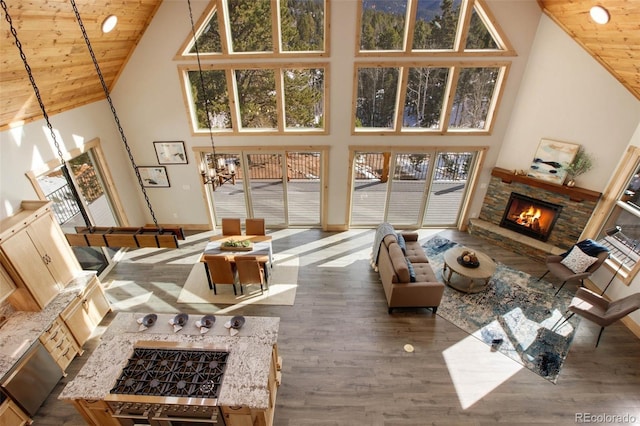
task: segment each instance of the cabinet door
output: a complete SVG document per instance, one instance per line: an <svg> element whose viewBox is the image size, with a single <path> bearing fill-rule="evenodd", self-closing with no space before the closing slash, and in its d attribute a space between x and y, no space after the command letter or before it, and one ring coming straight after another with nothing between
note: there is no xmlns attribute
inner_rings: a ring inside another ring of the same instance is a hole
<svg viewBox="0 0 640 426"><path fill-rule="evenodd" d="M78 343L82 347L86 342L107 313L111 308L100 283L95 277L88 286L83 296L76 299L62 312L61 316Z"/></svg>
<svg viewBox="0 0 640 426"><path fill-rule="evenodd" d="M94 278L89 288L85 297L85 308L92 323L94 329L98 326L106 314L112 310L109 302L100 283L97 278Z"/></svg>
<svg viewBox="0 0 640 426"><path fill-rule="evenodd" d="M33 297L42 309L59 293L59 287L56 281L50 273L46 263L48 258L41 254L33 243L28 232L26 230L16 234L2 243L2 249L6 257L10 260L11 264Z"/></svg>
<svg viewBox="0 0 640 426"><path fill-rule="evenodd" d="M5 425L12 426L20 426L30 424L30 419L12 400L6 399L0 406L0 425L5 426Z"/></svg>
<svg viewBox="0 0 640 426"><path fill-rule="evenodd" d="M46 264L53 278L63 287L81 271L80 265L68 244L60 227L54 221L52 215L47 214L34 221L27 230L34 244L42 256L47 260Z"/></svg>
<svg viewBox="0 0 640 426"><path fill-rule="evenodd" d="M2 265L0 263L0 302L4 301L15 289L15 286L12 279L9 276Z"/></svg>

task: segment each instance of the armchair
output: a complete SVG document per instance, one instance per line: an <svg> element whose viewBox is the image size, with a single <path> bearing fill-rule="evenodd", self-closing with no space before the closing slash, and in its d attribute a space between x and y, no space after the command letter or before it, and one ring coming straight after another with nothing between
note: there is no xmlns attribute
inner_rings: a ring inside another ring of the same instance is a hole
<svg viewBox="0 0 640 426"><path fill-rule="evenodd" d="M609 253L606 249L598 253L594 256L598 259L582 272L578 270L578 273L563 263L564 257L560 255L548 255L545 261L548 270L537 280L539 281L550 272L554 276L562 281L562 283L555 294L556 296L568 281L580 281L580 285L584 287L584 279L587 278L601 266L609 256ZM579 246L575 244L574 248Z"/></svg>
<svg viewBox="0 0 640 426"><path fill-rule="evenodd" d="M604 328L640 308L640 293L635 293L615 301L610 301L592 291L585 288L579 288L571 302L567 311L572 313L560 323L559 327L569 320L573 315L577 314L595 323L601 327L596 344L598 346Z"/></svg>

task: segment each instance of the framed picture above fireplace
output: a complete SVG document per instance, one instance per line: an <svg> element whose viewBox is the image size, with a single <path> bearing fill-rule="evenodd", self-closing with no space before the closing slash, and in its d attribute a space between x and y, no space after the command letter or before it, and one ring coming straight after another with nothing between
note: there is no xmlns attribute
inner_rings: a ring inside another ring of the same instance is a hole
<svg viewBox="0 0 640 426"><path fill-rule="evenodd" d="M566 167L573 161L581 145L542 138L540 142L527 175L531 177L560 185L564 183L567 173Z"/></svg>

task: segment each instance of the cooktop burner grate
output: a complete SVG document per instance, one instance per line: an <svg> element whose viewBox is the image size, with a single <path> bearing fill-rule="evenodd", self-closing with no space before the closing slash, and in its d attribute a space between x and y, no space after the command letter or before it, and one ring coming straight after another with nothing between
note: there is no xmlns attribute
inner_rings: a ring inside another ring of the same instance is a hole
<svg viewBox="0 0 640 426"><path fill-rule="evenodd" d="M142 348L136 348L110 393L115 394L162 396L169 397L186 397L217 398L224 373L229 352L223 351Z"/></svg>

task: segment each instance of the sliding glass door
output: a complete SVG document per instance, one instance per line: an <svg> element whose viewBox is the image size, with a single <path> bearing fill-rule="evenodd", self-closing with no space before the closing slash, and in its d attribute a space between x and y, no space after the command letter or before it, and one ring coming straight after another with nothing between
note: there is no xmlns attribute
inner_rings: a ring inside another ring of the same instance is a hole
<svg viewBox="0 0 640 426"><path fill-rule="evenodd" d="M320 226L321 196L321 173L322 151L292 151L276 150L272 152L257 152L243 151L235 153L216 153L215 165L222 180L217 181L215 188L208 184L208 189L216 224L220 225L222 217L235 217L243 219L249 217L264 218L267 227L284 228L290 226ZM206 163L212 164L211 154L204 154Z"/></svg>
<svg viewBox="0 0 640 426"><path fill-rule="evenodd" d="M350 218L350 226L373 227L382 222L388 222L401 228L436 227L451 227L457 225L466 193L469 174L474 168L476 154L472 152L438 152L431 150L405 152L379 151L358 151L353 153L352 172L352 184Z"/></svg>

